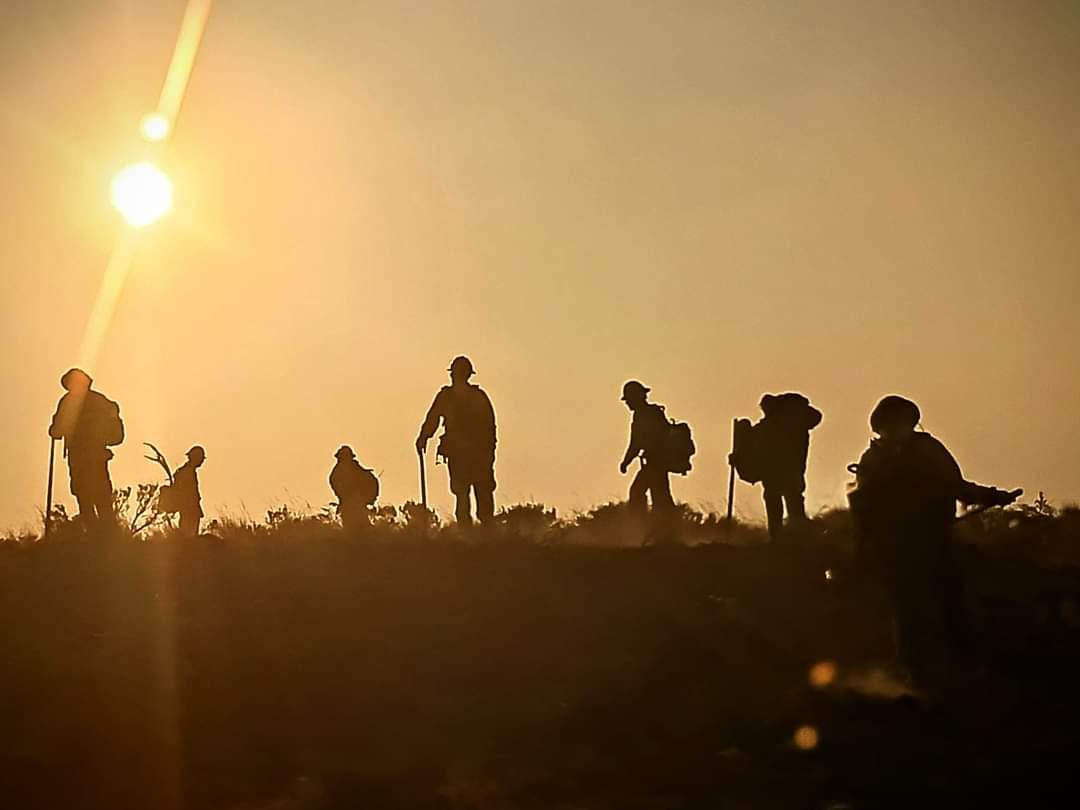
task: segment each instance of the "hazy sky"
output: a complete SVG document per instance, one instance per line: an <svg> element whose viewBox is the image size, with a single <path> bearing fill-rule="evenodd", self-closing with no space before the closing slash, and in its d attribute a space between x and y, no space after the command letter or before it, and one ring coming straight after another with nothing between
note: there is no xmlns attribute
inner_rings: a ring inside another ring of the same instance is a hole
<svg viewBox="0 0 1080 810"><path fill-rule="evenodd" d="M617 396L625 378L641 378L673 416L691 422L700 450L689 478L675 478L676 498L723 508L731 418L755 415L763 391L801 390L826 414L812 444L808 495L812 509L842 499L846 470L868 441L867 413L882 393L904 393L922 404L925 426L952 447L969 478L1069 500L1080 498L1080 306L1080 11L1073 2L633 2L618 0L444 2L227 0L214 9L166 166L177 186L175 215L145 232L94 375L100 390L120 401L129 436L112 467L117 485L156 478L138 443L154 441L178 464L192 442L207 446L202 486L207 509L261 514L272 502L326 504L334 450L345 441L382 474L384 501L416 497L415 432L455 353L469 353L500 417L499 501L536 498L566 510L624 496L628 481L617 473L629 419ZM0 39L0 370L5 387L0 527L29 523L44 499L48 421L60 393L58 375L74 363L118 225L107 198L111 174L141 153L137 122L156 102L182 12L182 1L6 3ZM445 473L429 475L434 504L448 513ZM740 486L741 512L758 515L758 493ZM71 504L63 469L56 490Z"/></svg>

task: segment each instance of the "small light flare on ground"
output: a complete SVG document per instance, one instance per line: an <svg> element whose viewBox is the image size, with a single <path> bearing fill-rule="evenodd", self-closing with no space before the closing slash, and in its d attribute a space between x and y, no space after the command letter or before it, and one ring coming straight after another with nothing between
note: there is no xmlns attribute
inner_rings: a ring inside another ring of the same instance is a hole
<svg viewBox="0 0 1080 810"><path fill-rule="evenodd" d="M810 684L816 688L822 689L832 684L836 679L838 670L835 662L824 660L817 663L809 670L808 677Z"/></svg>
<svg viewBox="0 0 1080 810"><path fill-rule="evenodd" d="M111 192L112 202L128 224L135 228L142 228L158 220L171 210L173 193L172 182L159 168L150 163L138 163L127 167L118 173L112 184Z"/></svg>
<svg viewBox="0 0 1080 810"><path fill-rule="evenodd" d="M812 750L818 746L819 742L819 733L815 727L808 725L804 725L795 730L793 741L795 746L801 750L806 751Z"/></svg>
<svg viewBox="0 0 1080 810"><path fill-rule="evenodd" d="M171 131L171 123L165 116L159 113L152 113L145 116L142 120L140 127L141 133L146 140L153 143L164 141L169 135Z"/></svg>

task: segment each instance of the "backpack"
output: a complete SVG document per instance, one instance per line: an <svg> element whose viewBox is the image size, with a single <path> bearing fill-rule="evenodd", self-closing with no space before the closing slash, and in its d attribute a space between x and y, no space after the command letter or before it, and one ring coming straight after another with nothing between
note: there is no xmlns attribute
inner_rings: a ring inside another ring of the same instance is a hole
<svg viewBox="0 0 1080 810"><path fill-rule="evenodd" d="M380 493L380 483L378 478L373 471L367 468L360 467L359 472L356 476L356 496L359 501L368 506L374 505L377 500Z"/></svg>
<svg viewBox="0 0 1080 810"><path fill-rule="evenodd" d="M684 422L677 422L671 419L665 440L665 455L668 471L685 475L692 469L691 458L697 451L693 440L690 426Z"/></svg>
<svg viewBox="0 0 1080 810"><path fill-rule="evenodd" d="M750 484L757 484L763 479L765 470L765 454L763 446L763 434L760 429L760 423L754 426L748 418L737 419L734 426L733 441L732 462L736 472L741 480Z"/></svg>
<svg viewBox="0 0 1080 810"><path fill-rule="evenodd" d="M165 514L172 514L181 511L177 502L177 494L172 484L165 484L159 488L156 506L157 512Z"/></svg>
<svg viewBox="0 0 1080 810"><path fill-rule="evenodd" d="M93 415L95 435L99 437L105 446L116 446L122 444L125 438L125 431L124 424L120 416L118 404L101 394Z"/></svg>

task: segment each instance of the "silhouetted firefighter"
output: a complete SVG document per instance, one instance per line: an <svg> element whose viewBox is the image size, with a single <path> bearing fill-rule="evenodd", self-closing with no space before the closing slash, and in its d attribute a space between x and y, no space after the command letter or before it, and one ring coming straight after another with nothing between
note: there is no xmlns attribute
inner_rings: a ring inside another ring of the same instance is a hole
<svg viewBox="0 0 1080 810"><path fill-rule="evenodd" d="M644 525L648 525L653 541L676 540L675 507L672 495L669 476L671 472L686 474L691 468L690 459L695 451L689 427L684 423L669 422L662 405L648 402L649 389L635 379L624 383L621 398L633 415L629 443L620 465L620 472L625 475L634 459L641 459L641 465L629 489L628 504ZM652 498L652 522L648 521L648 498Z"/></svg>
<svg viewBox="0 0 1080 810"><path fill-rule="evenodd" d="M195 445L186 453L187 461L175 471L173 482L171 486L173 511L179 512L179 532L185 536L194 537L199 536L201 519L204 515L201 503L201 496L198 478L198 469L205 463L206 455L203 447ZM159 508L161 508L161 498L159 498Z"/></svg>
<svg viewBox="0 0 1080 810"><path fill-rule="evenodd" d="M853 469L856 474L855 486L848 495L857 534L857 558L859 565L883 586L893 609L897 659L917 681L949 663L950 654L964 649L969 638L964 587L954 555L953 536L957 502L985 507L1011 504L1022 491L1007 492L966 481L957 462L942 443L928 433L916 430L921 415L916 403L895 395L881 399L869 418L871 427L876 436Z"/></svg>
<svg viewBox="0 0 1080 810"><path fill-rule="evenodd" d="M428 442L441 424L445 427L437 448L437 457L447 460L451 488L456 500L455 515L459 524L466 526L472 524L470 492L475 494L477 519L482 523L490 522L494 514L496 427L495 414L489 397L481 388L469 382L475 371L468 357L458 356L450 364L451 385L443 387L436 396L425 418L416 441L417 451L423 456Z"/></svg>
<svg viewBox="0 0 1080 810"><path fill-rule="evenodd" d="M124 428L117 404L92 388L92 378L81 369L71 369L61 377L61 384L67 392L60 400L49 429L49 434L54 440L63 439L69 467L71 492L78 502L79 517L86 524L110 524L114 522L113 491L107 463L113 458L113 452L108 448L120 445L125 439Z"/></svg>
<svg viewBox="0 0 1080 810"><path fill-rule="evenodd" d="M764 417L752 427L747 419L736 422L736 436L731 461L742 479L750 483L761 482L770 538L777 541L783 533L785 504L790 527L806 524L807 518L804 499L805 477L809 446L809 434L822 420L822 413L810 405L807 397L797 393L787 393L779 395L765 394L759 403Z"/></svg>
<svg viewBox="0 0 1080 810"><path fill-rule="evenodd" d="M370 509L378 499L380 484L373 471L360 465L351 446L341 446L335 454L337 461L329 476L329 484L338 500L338 511L344 529L351 533L370 526Z"/></svg>

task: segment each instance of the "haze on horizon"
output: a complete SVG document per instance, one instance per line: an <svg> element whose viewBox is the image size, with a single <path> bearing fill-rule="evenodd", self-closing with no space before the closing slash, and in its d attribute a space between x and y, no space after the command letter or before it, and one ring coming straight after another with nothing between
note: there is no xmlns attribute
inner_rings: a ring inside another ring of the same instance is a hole
<svg viewBox="0 0 1080 810"><path fill-rule="evenodd" d="M208 514L332 500L325 480L341 442L382 473L383 503L416 498L415 432L455 353L470 354L499 414L498 504L535 499L567 510L624 497L629 481L617 473L629 419L617 396L625 378L641 378L674 417L691 422L699 450L691 476L673 479L676 499L723 507L732 417L756 416L763 391L802 390L826 415L812 442L807 501L811 509L842 501L846 470L868 441L867 413L882 394L903 393L922 405L925 426L953 449L968 477L1066 501L1080 499L1080 360L1080 227L1080 11L1064 3L648 2L296 2L233 0L213 12L165 165L175 182L174 214L140 235L135 260L93 375L99 389L120 402L129 435L111 468L116 486L156 479L160 471L142 458L142 440L161 446L175 465L194 442L208 448L201 481ZM48 421L78 348L119 223L107 196L112 173L139 156L138 122L156 101L185 3L62 2L11 7L0 40L0 291L0 372L8 390L0 441L7 473L0 494L0 528L30 523L44 500ZM450 513L444 470L428 468L433 505ZM759 492L739 486L739 512L759 515ZM70 505L63 467L55 491Z"/></svg>

